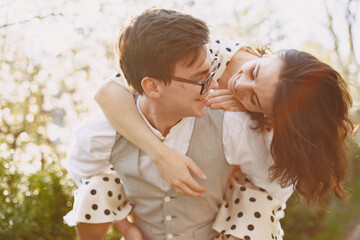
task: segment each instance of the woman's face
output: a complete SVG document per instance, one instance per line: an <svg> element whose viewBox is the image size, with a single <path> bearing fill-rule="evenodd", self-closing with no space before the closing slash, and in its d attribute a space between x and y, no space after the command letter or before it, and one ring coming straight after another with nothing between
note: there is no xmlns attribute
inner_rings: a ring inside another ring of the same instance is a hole
<svg viewBox="0 0 360 240"><path fill-rule="evenodd" d="M282 64L281 60L275 53L258 59L246 62L231 78L228 83L228 88L243 105L248 111L263 113L267 115L271 115L275 91L276 91L276 87L279 81L279 75Z"/></svg>

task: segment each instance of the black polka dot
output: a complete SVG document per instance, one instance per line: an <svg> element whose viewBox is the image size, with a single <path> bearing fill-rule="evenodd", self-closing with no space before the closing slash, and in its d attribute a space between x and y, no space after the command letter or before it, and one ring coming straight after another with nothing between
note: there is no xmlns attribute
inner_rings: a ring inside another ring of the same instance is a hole
<svg viewBox="0 0 360 240"><path fill-rule="evenodd" d="M223 230L219 233L224 234L225 232L225 230Z"/></svg>
<svg viewBox="0 0 360 240"><path fill-rule="evenodd" d="M113 211L111 212L115 215L118 215Z"/></svg>
<svg viewBox="0 0 360 240"><path fill-rule="evenodd" d="M229 239L231 235L230 234L226 234L226 238Z"/></svg>
<svg viewBox="0 0 360 240"><path fill-rule="evenodd" d="M260 191L265 192L266 192L266 190L262 188L259 188Z"/></svg>
<svg viewBox="0 0 360 240"><path fill-rule="evenodd" d="M110 214L110 210L106 209L104 212L105 215L109 215Z"/></svg>
<svg viewBox="0 0 360 240"><path fill-rule="evenodd" d="M237 215L237 217L242 217L243 215L242 211L241 213L240 211Z"/></svg>
<svg viewBox="0 0 360 240"><path fill-rule="evenodd" d="M91 219L91 215L90 214L86 214L85 217L88 221L89 220Z"/></svg>
<svg viewBox="0 0 360 240"><path fill-rule="evenodd" d="M238 43L234 44L237 46L240 44Z"/></svg>
<svg viewBox="0 0 360 240"><path fill-rule="evenodd" d="M274 235L272 233L271 235L272 239L274 239Z"/></svg>
<svg viewBox="0 0 360 240"><path fill-rule="evenodd" d="M251 225L247 225L249 226L247 227L249 231L253 231L254 229L254 225L250 224Z"/></svg>
<svg viewBox="0 0 360 240"><path fill-rule="evenodd" d="M212 48L211 50L210 48L209 50L212 55L213 51Z"/></svg>
<svg viewBox="0 0 360 240"><path fill-rule="evenodd" d="M89 181L86 181L85 183L86 185L89 184Z"/></svg>
<svg viewBox="0 0 360 240"><path fill-rule="evenodd" d="M231 228L231 230L235 230L236 229L236 225L232 225Z"/></svg>
<svg viewBox="0 0 360 240"><path fill-rule="evenodd" d="M103 180L105 181L109 181L109 178L108 177L104 177Z"/></svg>
<svg viewBox="0 0 360 240"><path fill-rule="evenodd" d="M116 77L120 77L121 75L122 74L118 73L117 72Z"/></svg>
<svg viewBox="0 0 360 240"><path fill-rule="evenodd" d="M282 208L283 207L279 207L277 211L280 211Z"/></svg>
<svg viewBox="0 0 360 240"><path fill-rule="evenodd" d="M238 204L240 201L240 199L238 198L233 202L236 204Z"/></svg>
<svg viewBox="0 0 360 240"><path fill-rule="evenodd" d="M112 191L108 191L108 196L111 197L112 197L113 194Z"/></svg>
<svg viewBox="0 0 360 240"><path fill-rule="evenodd" d="M276 216L275 215L275 213L273 209L272 211L272 215Z"/></svg>
<svg viewBox="0 0 360 240"><path fill-rule="evenodd" d="M230 216L225 220L228 221L231 219L231 216Z"/></svg>
<svg viewBox="0 0 360 240"><path fill-rule="evenodd" d="M257 200L253 197L252 197L248 200L251 202L255 202Z"/></svg>
<svg viewBox="0 0 360 240"><path fill-rule="evenodd" d="M220 40L216 40L215 42L219 44L220 44Z"/></svg>
<svg viewBox="0 0 360 240"><path fill-rule="evenodd" d="M258 212L255 212L254 215L256 218L260 218L261 216L262 215Z"/></svg>
<svg viewBox="0 0 360 240"><path fill-rule="evenodd" d="M98 209L98 205L97 204L93 204L92 207L93 210L97 210Z"/></svg>
<svg viewBox="0 0 360 240"><path fill-rule="evenodd" d="M118 200L121 200L122 197L120 193L118 196Z"/></svg>
<svg viewBox="0 0 360 240"><path fill-rule="evenodd" d="M121 207L119 205L117 209L119 211L121 211Z"/></svg>
<svg viewBox="0 0 360 240"><path fill-rule="evenodd" d="M272 200L274 199L269 195L268 194L267 199L271 201Z"/></svg>
<svg viewBox="0 0 360 240"><path fill-rule="evenodd" d="M244 235L244 240L251 240L251 239L247 234L245 237Z"/></svg>
<svg viewBox="0 0 360 240"><path fill-rule="evenodd" d="M230 48L226 48L227 51L230 52L231 52L231 49Z"/></svg>
<svg viewBox="0 0 360 240"><path fill-rule="evenodd" d="M115 170L114 167L110 167L112 168L110 169L114 171Z"/></svg>
<svg viewBox="0 0 360 240"><path fill-rule="evenodd" d="M228 208L229 206L227 202L225 205L225 208Z"/></svg>
<svg viewBox="0 0 360 240"><path fill-rule="evenodd" d="M241 187L240 188L241 191L246 191L246 187L243 186Z"/></svg>
<svg viewBox="0 0 360 240"><path fill-rule="evenodd" d="M226 67L228 65L230 61L227 61L226 63Z"/></svg>
<svg viewBox="0 0 360 240"><path fill-rule="evenodd" d="M119 178L115 178L115 182L118 184L120 184L120 179Z"/></svg>
<svg viewBox="0 0 360 240"><path fill-rule="evenodd" d="M221 65L221 63L219 63L218 68L219 69Z"/></svg>
<svg viewBox="0 0 360 240"><path fill-rule="evenodd" d="M96 190L94 189L92 189L90 193L93 195L95 195L96 194Z"/></svg>
<svg viewBox="0 0 360 240"><path fill-rule="evenodd" d="M271 222L274 222L274 217L273 216L269 217L271 218Z"/></svg>

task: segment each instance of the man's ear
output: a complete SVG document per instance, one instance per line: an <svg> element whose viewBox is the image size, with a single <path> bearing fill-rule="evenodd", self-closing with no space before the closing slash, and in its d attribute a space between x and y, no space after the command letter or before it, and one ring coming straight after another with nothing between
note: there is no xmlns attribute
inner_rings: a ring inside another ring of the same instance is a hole
<svg viewBox="0 0 360 240"><path fill-rule="evenodd" d="M145 94L150 97L157 98L160 96L160 85L163 84L162 82L154 78L148 77L147 76L143 78L141 82L141 85L144 91L144 95Z"/></svg>

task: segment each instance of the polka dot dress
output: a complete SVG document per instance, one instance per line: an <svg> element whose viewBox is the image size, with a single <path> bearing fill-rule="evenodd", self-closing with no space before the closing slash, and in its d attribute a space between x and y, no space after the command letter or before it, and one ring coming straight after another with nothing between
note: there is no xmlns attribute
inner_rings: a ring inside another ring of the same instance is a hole
<svg viewBox="0 0 360 240"><path fill-rule="evenodd" d="M242 185L233 177L227 191L225 199L219 211L213 227L219 233L216 239L233 239L256 240L270 240L274 239L279 240L283 240L283 231L280 224L280 219L284 217L284 210L286 205L268 194L264 189L254 187L254 185L247 180Z"/></svg>
<svg viewBox="0 0 360 240"><path fill-rule="evenodd" d="M97 175L90 178L81 180L81 183L75 193L73 209L64 218L65 222L70 226L75 226L78 222L89 223L100 223L111 222L124 219L130 212L132 208L131 204L127 200L124 190L119 177L116 175L115 171L111 171L111 173Z"/></svg>

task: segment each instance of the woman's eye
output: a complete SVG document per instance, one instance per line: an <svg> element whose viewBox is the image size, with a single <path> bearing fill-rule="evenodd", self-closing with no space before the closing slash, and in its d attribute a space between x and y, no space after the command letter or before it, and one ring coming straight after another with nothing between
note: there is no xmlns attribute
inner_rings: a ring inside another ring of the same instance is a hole
<svg viewBox="0 0 360 240"><path fill-rule="evenodd" d="M255 80L254 73L254 71L256 67L255 65L251 70L251 75L253 80Z"/></svg>

